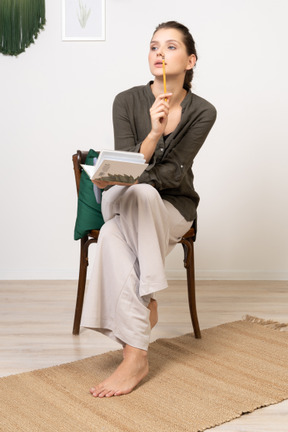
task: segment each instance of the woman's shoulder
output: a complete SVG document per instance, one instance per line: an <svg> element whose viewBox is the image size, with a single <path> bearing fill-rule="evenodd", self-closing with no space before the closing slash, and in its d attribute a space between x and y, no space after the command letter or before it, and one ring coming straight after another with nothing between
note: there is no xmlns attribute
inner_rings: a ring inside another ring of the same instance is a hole
<svg viewBox="0 0 288 432"><path fill-rule="evenodd" d="M217 111L214 105L202 97L196 94L189 91L186 96L186 97L182 103L182 107L185 113L187 118L193 119L198 118L204 118L210 121L214 122L217 116Z"/></svg>
<svg viewBox="0 0 288 432"><path fill-rule="evenodd" d="M207 122L213 125L217 117L217 112L215 106L211 103L202 97L201 97L194 93L190 90L187 94L181 105L182 105L183 121L193 124L196 121L202 121Z"/></svg>
<svg viewBox="0 0 288 432"><path fill-rule="evenodd" d="M216 112L217 112L215 107L212 103L200 96L194 93L191 93L191 104L196 108L202 111L203 110L216 114Z"/></svg>

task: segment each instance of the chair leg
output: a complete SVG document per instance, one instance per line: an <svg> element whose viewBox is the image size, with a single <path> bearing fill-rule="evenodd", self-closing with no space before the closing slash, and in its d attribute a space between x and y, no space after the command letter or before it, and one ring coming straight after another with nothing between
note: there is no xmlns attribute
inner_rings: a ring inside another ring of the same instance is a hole
<svg viewBox="0 0 288 432"><path fill-rule="evenodd" d="M187 279L188 297L190 313L192 323L194 332L195 338L201 338L201 333L198 320L196 304L195 280L194 261L194 246L192 238L188 238L181 241L184 251L184 265L186 269L187 275Z"/></svg>
<svg viewBox="0 0 288 432"><path fill-rule="evenodd" d="M88 261L88 249L85 244L87 240L87 236L81 239L80 254L80 260L79 277L78 282L77 297L74 318L73 331L73 335L79 335L81 318L82 314L83 302L84 298L86 281Z"/></svg>

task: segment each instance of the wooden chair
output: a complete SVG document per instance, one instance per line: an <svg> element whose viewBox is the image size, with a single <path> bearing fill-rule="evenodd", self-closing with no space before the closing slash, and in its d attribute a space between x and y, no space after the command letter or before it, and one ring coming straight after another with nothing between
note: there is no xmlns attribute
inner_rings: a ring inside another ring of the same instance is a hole
<svg viewBox="0 0 288 432"><path fill-rule="evenodd" d="M184 266L187 272L187 283L190 314L195 336L197 338L201 338L201 334L198 321L196 305L195 286L194 259L194 250L193 243L196 237L196 221L187 233L183 236L179 242L182 244L184 251ZM88 260L88 249L91 244L97 242L100 230L91 230L87 236L83 237L80 241L80 263L78 285L76 305L74 319L73 332L74 336L79 334L86 283ZM86 163L85 162L88 152L79 150L72 157L76 182L77 194L79 193L80 179L82 168L80 164Z"/></svg>

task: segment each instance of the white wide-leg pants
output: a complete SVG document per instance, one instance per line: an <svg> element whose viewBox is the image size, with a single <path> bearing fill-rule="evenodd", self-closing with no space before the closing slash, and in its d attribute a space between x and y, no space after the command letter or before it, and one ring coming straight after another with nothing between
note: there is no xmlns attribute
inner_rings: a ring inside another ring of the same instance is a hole
<svg viewBox="0 0 288 432"><path fill-rule="evenodd" d="M188 222L172 204L162 199L157 191L152 186L145 184L141 184L128 187L120 186L114 186L104 193L102 199L102 211L105 222L101 229L96 248L95 260L87 290L85 295L81 326L99 331L117 341L123 345L127 344L144 350L148 349L150 334L149 310L147 307L154 293L167 287L167 283L165 275L165 258L182 236L191 227L192 221Z"/></svg>

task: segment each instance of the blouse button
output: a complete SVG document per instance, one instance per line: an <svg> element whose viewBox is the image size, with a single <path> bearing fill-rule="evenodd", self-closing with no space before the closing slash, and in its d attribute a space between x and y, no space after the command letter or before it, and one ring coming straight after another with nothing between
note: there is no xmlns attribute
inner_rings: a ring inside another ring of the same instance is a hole
<svg viewBox="0 0 288 432"><path fill-rule="evenodd" d="M181 165L179 166L182 168L185 166Z"/></svg>

